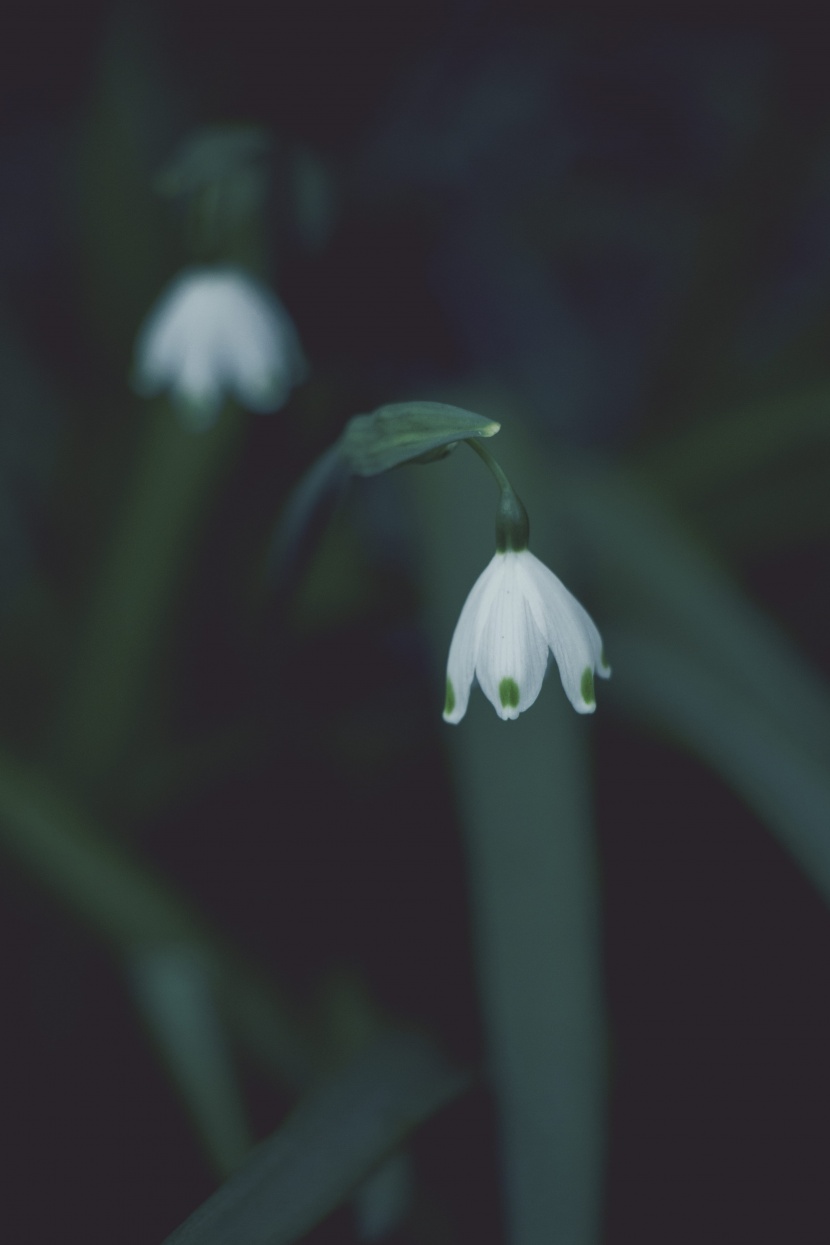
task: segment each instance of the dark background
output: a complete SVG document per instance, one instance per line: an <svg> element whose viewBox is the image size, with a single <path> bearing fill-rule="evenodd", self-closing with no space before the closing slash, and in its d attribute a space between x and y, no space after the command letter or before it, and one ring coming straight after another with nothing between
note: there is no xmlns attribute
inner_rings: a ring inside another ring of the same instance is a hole
<svg viewBox="0 0 830 1245"><path fill-rule="evenodd" d="M242 721L245 747L160 799L140 766L120 812L131 837L249 951L311 1003L332 973L355 972L389 1014L422 1025L464 1061L482 1056L464 867L410 536L382 484L348 514L361 542L344 585L319 574L293 618L288 669L246 613L247 572L288 486L356 411L491 372L523 395L540 435L632 463L717 407L827 380L830 330L830 94L826 27L818 22L591 20L535 3L235 4L175 3L141 13L105 4L11 6L0 36L0 297L8 335L0 394L4 442L0 726L6 743L36 757L56 682L128 464L132 436L117 408L136 328L162 278L182 263L174 226L163 226L157 257L108 319L105 260L94 260L88 137L134 72L142 160L155 169L190 126L232 119L268 126L278 143L266 223L272 274L311 360L312 378L284 417L253 421L239 460L216 500L170 648L169 723L180 740ZM826 1241L830 1114L830 924L823 901L760 823L717 778L672 744L598 713L596 768L612 1086L606 1233L608 1243ZM113 956L7 861L1 880L3 1233L11 1241L159 1242L213 1187L213 1180L142 1030ZM678 499L685 519L821 672L828 673L826 445L785 465L777 507L755 522L766 481ZM430 1123L415 1140L416 1163L458 1242L502 1240L492 1105L481 1089ZM312 243L297 221L291 187L298 155L312 151L326 174L324 225ZM259 1134L270 1132L286 1104L251 1071L248 1096ZM318 1242L354 1239L345 1210L313 1233ZM30 629L32 583L53 603L39 631ZM275 812L296 831L275 839Z"/></svg>

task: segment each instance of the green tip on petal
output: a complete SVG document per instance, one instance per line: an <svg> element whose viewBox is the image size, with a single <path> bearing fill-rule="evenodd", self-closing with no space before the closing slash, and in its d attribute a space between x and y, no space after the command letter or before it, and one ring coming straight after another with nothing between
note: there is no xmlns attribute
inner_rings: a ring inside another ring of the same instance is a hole
<svg viewBox="0 0 830 1245"><path fill-rule="evenodd" d="M455 707L456 701L454 690L451 680L448 678L446 682L446 698L445 700L444 715L451 715Z"/></svg>
<svg viewBox="0 0 830 1245"><path fill-rule="evenodd" d="M605 654L604 648L602 648L600 656L600 662L601 668L605 671L609 670L610 667Z"/></svg>
<svg viewBox="0 0 830 1245"><path fill-rule="evenodd" d="M586 667L582 675L580 688L583 701L588 705L593 705L595 702L595 698L593 672L590 667Z"/></svg>
<svg viewBox="0 0 830 1245"><path fill-rule="evenodd" d="M511 678L503 678L499 684L499 696L503 708L517 708L519 703L520 695L520 691L516 682Z"/></svg>

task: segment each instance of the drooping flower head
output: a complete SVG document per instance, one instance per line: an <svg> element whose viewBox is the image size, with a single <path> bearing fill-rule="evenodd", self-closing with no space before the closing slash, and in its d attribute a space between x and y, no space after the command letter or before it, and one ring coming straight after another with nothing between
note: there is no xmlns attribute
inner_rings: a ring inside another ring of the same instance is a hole
<svg viewBox="0 0 830 1245"><path fill-rule="evenodd" d="M475 583L463 607L451 641L448 662L444 720L457 724L466 712L472 685L475 679L502 719L514 719L534 703L540 692L551 653L557 664L565 693L578 713L592 713L595 708L594 676L610 677L610 669L605 662L600 635L588 613L549 568L527 549L529 527L526 511L500 472L503 493L497 516L497 552ZM480 447L472 446L485 458Z"/></svg>
<svg viewBox="0 0 830 1245"><path fill-rule="evenodd" d="M589 714L595 710L594 676L608 677L611 671L604 661L600 636L590 616L551 570L528 550L497 552L473 587L462 610L451 643L448 662L445 720L457 724L466 712L471 686L475 678L501 718L513 719L535 702L540 692L551 652L558 666L564 690L576 711Z"/></svg>
<svg viewBox="0 0 830 1245"><path fill-rule="evenodd" d="M148 316L136 341L134 383L139 392L148 396L167 390L185 418L196 429L212 425L226 397L231 396L247 409L269 413L283 406L292 387L302 380L306 368L294 325L282 305L273 293L240 268L206 266L187 269L172 282Z"/></svg>

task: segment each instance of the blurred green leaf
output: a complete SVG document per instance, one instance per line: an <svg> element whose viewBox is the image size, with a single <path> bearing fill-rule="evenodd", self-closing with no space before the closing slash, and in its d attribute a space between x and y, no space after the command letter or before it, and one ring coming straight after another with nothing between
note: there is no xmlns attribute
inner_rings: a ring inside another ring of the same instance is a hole
<svg viewBox="0 0 830 1245"><path fill-rule="evenodd" d="M366 1178L354 1192L354 1207L358 1233L362 1240L372 1241L380 1240L401 1227L413 1204L414 1178L412 1161L409 1155L400 1150L392 1154Z"/></svg>
<svg viewBox="0 0 830 1245"><path fill-rule="evenodd" d="M132 956L130 973L137 1001L196 1125L198 1133L218 1173L224 1177L240 1165L251 1146L241 1092L215 1003L212 967L205 955L191 944L139 950Z"/></svg>
<svg viewBox="0 0 830 1245"><path fill-rule="evenodd" d="M802 391L786 393L696 421L677 434L632 459L631 466L654 489L682 506L687 501L719 491L732 491L754 473L777 467L794 455L819 452L830 457L830 388L825 384Z"/></svg>
<svg viewBox="0 0 830 1245"><path fill-rule="evenodd" d="M268 159L273 150L273 139L262 127L243 125L214 125L197 131L188 137L154 180L155 189L163 196L184 200L188 208L188 237L191 250L199 257L249 260L258 269L259 247L248 234L257 232L267 194L269 174Z"/></svg>
<svg viewBox="0 0 830 1245"><path fill-rule="evenodd" d="M340 450L351 471L357 475L370 476L388 470L405 462L425 458L463 439L479 436L491 437L499 431L499 424L462 408L435 402L414 401L385 405L369 415L359 415L350 420L339 442Z"/></svg>
<svg viewBox="0 0 830 1245"><path fill-rule="evenodd" d="M564 455L555 466L551 458L540 454L532 463L537 490L545 479L561 507L544 517L546 529L561 521L588 566L603 608L596 612L614 674L609 693L633 709L640 701L660 707L661 721L668 723L739 790L802 864L830 901L830 789L826 775L830 746L830 694L820 675L769 618L742 594L735 582L670 510L623 472ZM616 635L629 637L618 653ZM608 617L617 619L614 631L608 626ZM640 636L640 647L633 646L632 636ZM659 644L645 638L660 634Z"/></svg>
<svg viewBox="0 0 830 1245"><path fill-rule="evenodd" d="M227 1065L212 1001L261 1066L283 1087L295 1092L305 1089L343 1048L339 1035L318 1035L304 1021L271 979L267 981L230 951L200 919L189 902L66 799L43 773L0 753L0 847L44 887L123 953L141 994L143 1010L165 1049L166 1057L195 1116L215 1162L226 1170L235 1164L245 1146L245 1127L240 1120L232 1074ZM361 1210L373 1223L394 1211L394 1197L390 1208L388 1187L375 1194L358 1188ZM385 1155L380 1152L354 1177L355 1186ZM392 1152L406 1127L383 1142ZM413 1126L422 1118L413 1102ZM398 1069L403 1079L407 1067L405 1059Z"/></svg>
<svg viewBox="0 0 830 1245"><path fill-rule="evenodd" d="M806 755L825 764L830 752L830 695L816 672L772 622L742 594L731 577L667 508L620 471L593 467L584 460L567 459L554 466L550 459L540 457L537 468L541 475L548 463L547 481L562 505L561 516L580 545L607 612L651 630L658 624L706 660L708 667L729 686L752 698ZM615 653L609 648L609 660L616 670Z"/></svg>
<svg viewBox="0 0 830 1245"><path fill-rule="evenodd" d="M259 126L241 125L214 125L195 131L184 140L154 179L155 189L163 196L174 197L200 191L217 182L232 179L260 164L273 150L273 141L268 131Z"/></svg>
<svg viewBox="0 0 830 1245"><path fill-rule="evenodd" d="M729 489L714 497L696 499L687 512L697 525L723 549L743 559L778 554L793 547L827 539L830 534L830 461L823 461L820 455L814 455L809 463L787 474L780 472L773 478L754 481L738 489Z"/></svg>
<svg viewBox="0 0 830 1245"><path fill-rule="evenodd" d="M45 774L0 753L0 847L48 891L128 957L144 951L187 946L208 964L221 1008L262 1062L285 1085L295 1090L308 1084L321 1057L316 1042L272 981L267 982L234 955L197 915L191 903L64 797Z"/></svg>
<svg viewBox="0 0 830 1245"><path fill-rule="evenodd" d="M297 584L313 555L330 519L344 495L349 478L349 469L336 443L316 459L291 491L274 530L267 559L266 574L272 588L284 598Z"/></svg>
<svg viewBox="0 0 830 1245"><path fill-rule="evenodd" d="M433 1045L414 1035L398 1033L384 1038L347 1064L341 1071L304 1101L274 1135L257 1147L239 1171L167 1238L166 1245L287 1245L301 1237L341 1203L412 1130L469 1086L470 1078L454 1069Z"/></svg>
<svg viewBox="0 0 830 1245"><path fill-rule="evenodd" d="M712 670L704 659L664 640L626 630L614 630L608 637L616 663L611 696L627 711L665 729L693 750L742 796L801 865L823 895L830 903L830 775L826 756L823 763L806 754L782 731L777 723L731 683Z"/></svg>

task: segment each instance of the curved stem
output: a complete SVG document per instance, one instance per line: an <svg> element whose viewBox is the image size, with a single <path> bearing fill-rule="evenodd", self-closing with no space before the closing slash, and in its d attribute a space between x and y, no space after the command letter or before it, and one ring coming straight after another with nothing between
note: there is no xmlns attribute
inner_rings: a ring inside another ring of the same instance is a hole
<svg viewBox="0 0 830 1245"><path fill-rule="evenodd" d="M482 458L499 485L501 494L496 516L496 547L499 552L513 551L517 552L525 550L528 546L530 527L526 509L513 488L500 465L490 452L481 445L478 440L469 439L465 442Z"/></svg>
<svg viewBox="0 0 830 1245"><path fill-rule="evenodd" d="M468 438L465 442L485 463L499 485L502 492L516 493L501 466L490 452L483 446L479 438Z"/></svg>

